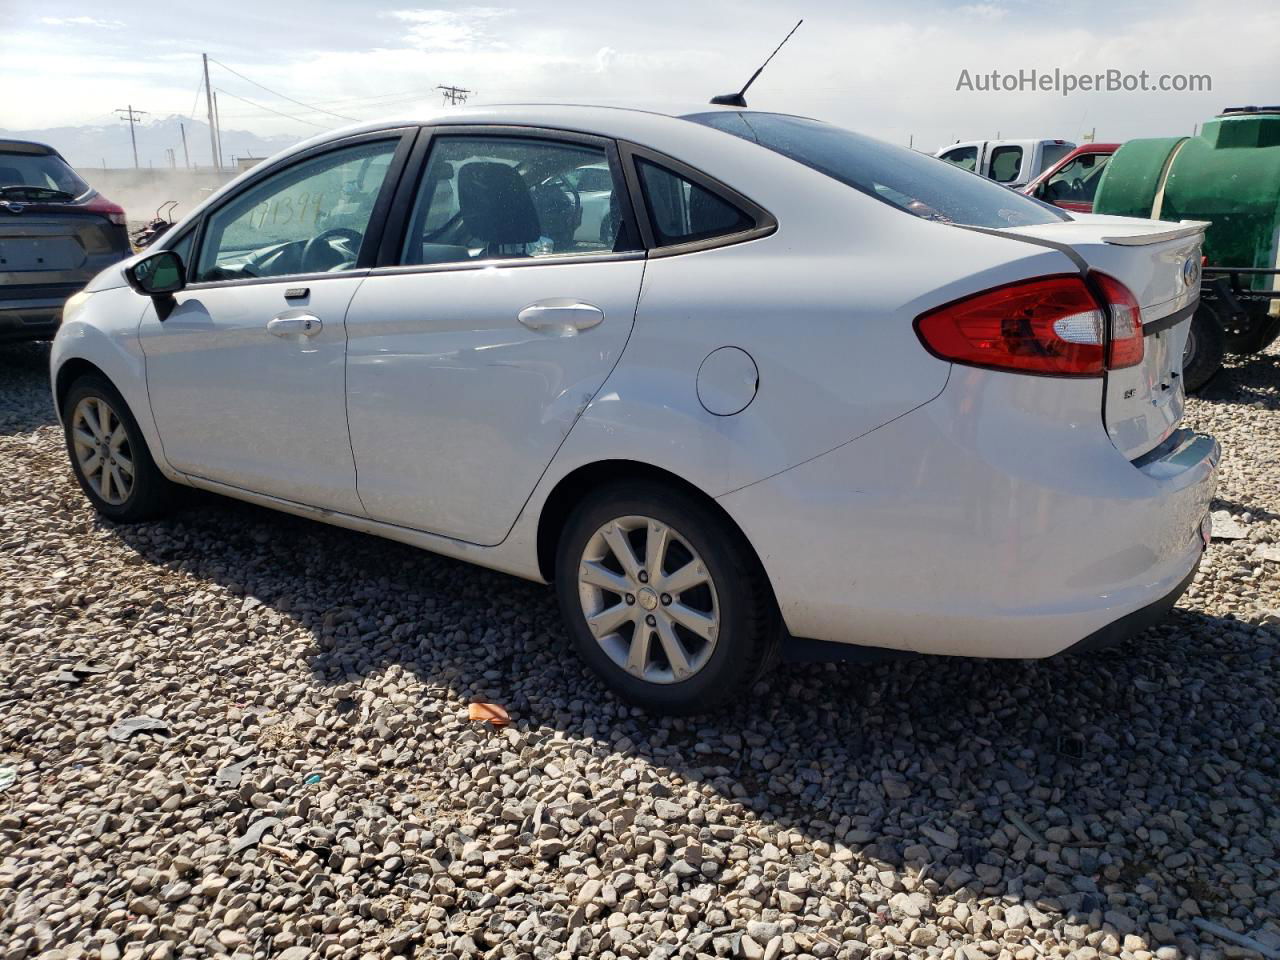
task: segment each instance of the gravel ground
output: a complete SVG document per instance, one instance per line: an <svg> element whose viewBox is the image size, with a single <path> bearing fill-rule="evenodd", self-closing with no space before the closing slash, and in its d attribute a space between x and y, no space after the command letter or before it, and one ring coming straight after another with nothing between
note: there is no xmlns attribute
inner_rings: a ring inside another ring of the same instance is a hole
<svg viewBox="0 0 1280 960"><path fill-rule="evenodd" d="M196 496L170 521L123 529L97 519L72 481L47 396L44 346L0 348L0 958L344 957L817 957L1255 956L1227 934L1249 935L1264 955L1280 956L1280 773L1277 738L1280 643L1280 353L1238 363L1190 405L1189 423L1217 435L1225 446L1217 532L1200 576L1168 623L1099 656L1043 662L904 660L872 666L781 667L733 713L691 721L650 718L613 701L568 649L549 590L393 544L211 497ZM505 705L513 720L505 730L469 724L467 704L475 698Z"/></svg>

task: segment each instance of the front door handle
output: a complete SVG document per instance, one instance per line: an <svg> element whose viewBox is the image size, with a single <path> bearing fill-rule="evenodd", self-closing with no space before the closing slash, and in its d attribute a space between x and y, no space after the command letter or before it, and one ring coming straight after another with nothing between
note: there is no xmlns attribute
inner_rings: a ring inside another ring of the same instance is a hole
<svg viewBox="0 0 1280 960"><path fill-rule="evenodd" d="M518 314L518 321L532 331L563 337L572 336L596 326L604 320L606 314L599 307L571 298L553 298L538 301L523 308Z"/></svg>
<svg viewBox="0 0 1280 960"><path fill-rule="evenodd" d="M267 331L275 336L282 337L297 336L312 337L321 331L323 326L322 321L316 316L305 313L283 313L270 320L267 324Z"/></svg>

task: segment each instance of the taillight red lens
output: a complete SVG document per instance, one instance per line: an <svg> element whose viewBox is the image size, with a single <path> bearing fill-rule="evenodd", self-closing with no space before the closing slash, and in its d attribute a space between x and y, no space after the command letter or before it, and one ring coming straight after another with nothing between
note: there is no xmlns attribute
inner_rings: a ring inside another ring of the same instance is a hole
<svg viewBox="0 0 1280 960"><path fill-rule="evenodd" d="M1119 369L1135 366L1142 362L1144 354L1144 338L1141 316L1141 308L1133 294L1119 281L1105 274L1095 273L1093 277L1104 295L1111 315L1111 336L1110 351L1107 364L1108 369Z"/></svg>
<svg viewBox="0 0 1280 960"><path fill-rule="evenodd" d="M1104 368L1103 313L1078 274L1046 277L1010 284L957 301L918 317L914 325L925 346L942 359L975 366L1048 375L1085 377L1101 375Z"/></svg>
<svg viewBox="0 0 1280 960"><path fill-rule="evenodd" d="M980 293L921 315L915 323L917 333L926 348L944 360L980 367L1063 377L1100 377L1106 368L1128 367L1141 362L1143 349L1140 310L1131 293L1115 279L1097 273L1095 277L1112 313L1111 363L1106 362L1105 312L1079 275L1070 274L1017 282Z"/></svg>
<svg viewBox="0 0 1280 960"><path fill-rule="evenodd" d="M81 211L104 215L112 224L121 225L126 225L126 215L122 207L108 200L100 194L95 194L91 199L80 207Z"/></svg>

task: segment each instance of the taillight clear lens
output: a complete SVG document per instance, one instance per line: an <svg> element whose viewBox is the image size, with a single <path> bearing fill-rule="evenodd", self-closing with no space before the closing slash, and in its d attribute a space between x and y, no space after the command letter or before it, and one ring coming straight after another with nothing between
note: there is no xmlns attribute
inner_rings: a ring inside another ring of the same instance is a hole
<svg viewBox="0 0 1280 960"><path fill-rule="evenodd" d="M951 362L989 368L1056 376L1085 377L1101 376L1104 370L1134 366L1143 360L1143 341L1140 307L1132 294L1121 282L1102 274L1092 274L1111 314L1110 357L1104 333L1106 314L1078 274L1033 279L1003 286L957 301L918 317L915 324L919 338L932 353Z"/></svg>
<svg viewBox="0 0 1280 960"><path fill-rule="evenodd" d="M1106 298L1111 316L1111 344L1107 365L1108 369L1119 369L1135 366L1142 362L1144 354L1144 340L1140 306L1131 291L1117 280L1104 274L1094 273L1093 277Z"/></svg>
<svg viewBox="0 0 1280 960"><path fill-rule="evenodd" d="M1057 376L1087 377L1100 376L1104 371L1103 313L1079 275L1073 274L1016 282L957 301L920 316L915 323L917 334L928 349L944 360L981 367Z"/></svg>

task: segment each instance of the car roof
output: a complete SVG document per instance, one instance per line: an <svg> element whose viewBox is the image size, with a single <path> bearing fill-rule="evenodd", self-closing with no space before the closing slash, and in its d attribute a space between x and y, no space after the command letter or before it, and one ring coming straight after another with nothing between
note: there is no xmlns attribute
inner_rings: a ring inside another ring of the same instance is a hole
<svg viewBox="0 0 1280 960"><path fill-rule="evenodd" d="M0 152L14 153L34 155L58 155L57 151L51 146L40 142L12 139L0 139Z"/></svg>
<svg viewBox="0 0 1280 960"><path fill-rule="evenodd" d="M697 106L690 104L689 109L681 111L648 109L640 107L558 103L515 103L472 106L441 107L435 110L392 115L375 120L329 131L310 139L307 143L322 143L340 136L413 125L445 125L464 124L542 126L623 139L651 133L655 126L682 127L684 114L722 109L708 105Z"/></svg>

